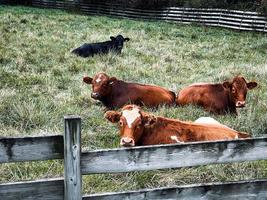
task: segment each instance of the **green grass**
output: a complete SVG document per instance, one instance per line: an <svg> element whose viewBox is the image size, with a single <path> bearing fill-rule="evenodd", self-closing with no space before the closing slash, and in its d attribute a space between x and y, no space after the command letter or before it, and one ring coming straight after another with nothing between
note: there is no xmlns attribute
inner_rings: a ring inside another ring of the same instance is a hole
<svg viewBox="0 0 267 200"><path fill-rule="evenodd" d="M235 129L250 133L254 137L267 135L267 35L249 32L239 32L225 29L204 27L193 25L184 25L162 22L137 21L125 19L77 15L57 10L45 10L33 8L0 6L0 136L48 135L52 133L59 134L63 133L63 115L74 114L82 116L82 146L84 150L119 147L119 140L117 127L109 123L103 118L104 108L101 104L94 102L90 97L91 88L81 82L84 75L92 76L100 70L124 80L159 85L176 91L187 85L196 82L220 82L239 74L243 75L249 80L256 80L259 84L258 88L249 92L247 99L247 106L240 111L238 117L226 115L222 116L213 115L193 106L183 107L162 107L157 110L145 109L153 114L184 120L194 120L201 116L210 116ZM192 183L250 179L267 177L267 162L263 161L234 164L205 166L172 170L163 170L147 172L138 172L123 174L93 175L83 177L83 189L85 193L92 193L106 191L117 191ZM10 164L1 164L0 169L0 181L5 182L63 176L62 161L51 161ZM122 34L132 40L126 44L121 55L117 56L111 53L106 56L96 56L92 58L84 59L71 54L71 50L86 42L104 41L117 34Z"/></svg>

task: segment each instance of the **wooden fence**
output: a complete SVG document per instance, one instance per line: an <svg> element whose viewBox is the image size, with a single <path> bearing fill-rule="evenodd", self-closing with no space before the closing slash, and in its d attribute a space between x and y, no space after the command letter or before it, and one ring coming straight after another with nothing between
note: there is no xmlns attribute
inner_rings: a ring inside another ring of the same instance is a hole
<svg viewBox="0 0 267 200"><path fill-rule="evenodd" d="M220 199L220 197L235 199L250 199L246 197L254 197L251 199L266 199L267 195L267 179L242 181L221 183L199 184L174 187L169 187L126 192L86 195L82 196L82 175L101 173L107 173L128 172L161 169L186 167L212 164L262 160L267 160L267 138L261 138L238 140L211 142L201 142L171 145L160 145L141 147L110 149L81 152L81 119L76 116L65 117L65 129L64 138L60 135L36 137L10 138L0 138L0 163L60 159L64 159L64 178L40 180L11 183L4 183L0 184L0 194L1 200L12 200L16 199L21 200L82 200L134 200L147 199L145 200L166 199L199 199L200 195L204 199Z"/></svg>
<svg viewBox="0 0 267 200"><path fill-rule="evenodd" d="M131 8L127 6L127 3L123 3L119 4L112 1L100 1L102 0L91 2L93 1L71 0L67 0L63 1L57 0L32 0L32 5L36 7L54 8L63 9L73 9L81 12L86 14L95 15L103 15L120 17L125 18L141 19L156 20L162 20L186 24L195 23L207 26L212 26L229 28L238 30L255 31L267 33L267 19L262 15L256 12L242 11L235 10L217 9L207 9L191 8L171 7L167 7L160 9L147 10Z"/></svg>

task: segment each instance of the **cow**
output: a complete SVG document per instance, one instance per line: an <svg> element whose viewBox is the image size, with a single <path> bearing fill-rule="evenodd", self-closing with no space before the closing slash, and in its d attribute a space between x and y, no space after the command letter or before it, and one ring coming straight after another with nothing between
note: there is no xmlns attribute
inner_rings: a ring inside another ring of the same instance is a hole
<svg viewBox="0 0 267 200"><path fill-rule="evenodd" d="M164 104L167 105L175 105L175 93L158 86L135 83L126 82L122 80L118 80L118 79L114 77L110 77L106 74L102 72L96 74L93 78L87 76L83 78L84 82L92 85L92 90L91 97L96 100L98 100L103 103L106 107L110 109L115 108L120 108L126 104L129 103L140 105L143 105L149 107L157 107Z"/></svg>
<svg viewBox="0 0 267 200"><path fill-rule="evenodd" d="M111 41L100 42L96 43L86 43L79 47L73 50L72 53L82 57L92 57L96 54L106 54L111 51L116 52L114 53L120 54L122 50L124 42L126 42L130 40L129 38L125 38L121 35L119 35L115 37L112 36L110 37Z"/></svg>
<svg viewBox="0 0 267 200"><path fill-rule="evenodd" d="M232 81L226 81L222 83L217 83L213 84L209 83L196 83L188 86L182 89L178 94L175 101L177 105L181 106L190 104L194 104L203 107L206 111L211 112L217 114L224 114L228 113L237 114L237 109L235 108L240 108L245 107L247 91L252 89L257 86L257 82L247 82L244 77L240 76L235 76Z"/></svg>
<svg viewBox="0 0 267 200"><path fill-rule="evenodd" d="M129 147L147 145L165 144L180 143L202 141L228 140L242 138L250 138L249 134L241 132L236 131L220 123L215 120L207 121L207 119L199 119L198 121L194 122L181 121L177 119L164 118L159 116L157 117L148 113L144 112L139 106L135 105L127 105L122 108L121 112L117 111L107 111L104 116L108 120L113 123L118 123L120 131L120 145L124 147Z"/></svg>

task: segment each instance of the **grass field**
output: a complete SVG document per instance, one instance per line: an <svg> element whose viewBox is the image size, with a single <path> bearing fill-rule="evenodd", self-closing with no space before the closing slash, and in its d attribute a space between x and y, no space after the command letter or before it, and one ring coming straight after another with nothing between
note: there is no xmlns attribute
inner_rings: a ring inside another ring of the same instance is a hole
<svg viewBox="0 0 267 200"><path fill-rule="evenodd" d="M162 107L157 110L146 110L155 114L183 120L194 120L201 116L210 116L232 128L250 133L254 137L262 136L267 134L267 36L262 34L249 32L238 32L226 29L212 28L193 25L184 25L162 22L152 22L79 15L56 10L16 7L0 6L0 136L16 136L62 134L63 130L63 116L69 114L76 114L82 116L82 146L83 150L119 147L118 129L103 118L104 107L90 98L91 88L82 82L83 76L88 75L92 76L100 70L124 80L159 85L175 91L194 82L220 82L239 74L243 75L249 80L257 81L259 86L247 94L247 106L240 111L237 117L228 115L222 116L213 115L193 106L183 107ZM84 193L92 193L104 191L117 191L151 187L167 186L191 183L199 183L216 181L239 180L255 178L267 178L267 161L221 165L213 165L173 170L163 170L122 174L99 175L83 176L83 187ZM62 161L49 161L47 162L31 162L0 165L0 182L9 182L63 176ZM70 51L84 43L108 40L110 36L120 34L132 39L126 45L121 55L117 56L111 53L106 56L97 56L86 59L72 55Z"/></svg>

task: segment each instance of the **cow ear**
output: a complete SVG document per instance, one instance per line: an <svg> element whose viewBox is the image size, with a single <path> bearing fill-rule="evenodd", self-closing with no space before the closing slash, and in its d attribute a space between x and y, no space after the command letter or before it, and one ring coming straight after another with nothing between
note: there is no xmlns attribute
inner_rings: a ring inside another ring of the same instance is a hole
<svg viewBox="0 0 267 200"><path fill-rule="evenodd" d="M144 114L143 112L142 117L142 121L145 127L147 128L154 127L152 126L156 123L157 119L154 115Z"/></svg>
<svg viewBox="0 0 267 200"><path fill-rule="evenodd" d="M110 78L109 79L109 83L111 86L114 82L115 81L118 79L116 77L112 77Z"/></svg>
<svg viewBox="0 0 267 200"><path fill-rule="evenodd" d="M247 88L250 90L256 87L257 86L257 82L250 82L248 83L247 84Z"/></svg>
<svg viewBox="0 0 267 200"><path fill-rule="evenodd" d="M222 82L224 83L222 84L224 88L228 89L231 88L231 83L227 81L224 81L226 82Z"/></svg>
<svg viewBox="0 0 267 200"><path fill-rule="evenodd" d="M117 123L120 119L121 115L121 113L116 111L107 111L104 115L104 117L108 120L113 123Z"/></svg>
<svg viewBox="0 0 267 200"><path fill-rule="evenodd" d="M113 42L115 39L115 37L111 36L110 37L110 38Z"/></svg>
<svg viewBox="0 0 267 200"><path fill-rule="evenodd" d="M124 38L125 43L126 42L130 40L129 38Z"/></svg>
<svg viewBox="0 0 267 200"><path fill-rule="evenodd" d="M84 82L88 84L92 84L92 80L94 80L90 77L85 77L83 78L83 82Z"/></svg>

